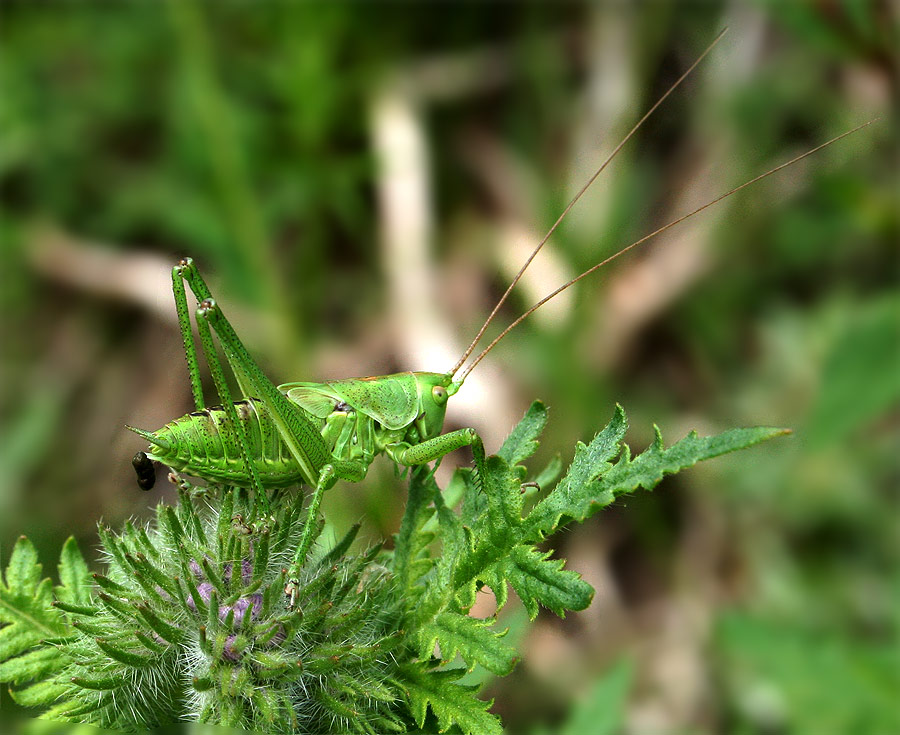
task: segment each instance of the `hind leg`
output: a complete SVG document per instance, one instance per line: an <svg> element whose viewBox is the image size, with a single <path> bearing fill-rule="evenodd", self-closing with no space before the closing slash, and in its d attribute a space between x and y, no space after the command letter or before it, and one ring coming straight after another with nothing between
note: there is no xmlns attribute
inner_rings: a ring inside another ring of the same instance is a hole
<svg viewBox="0 0 900 735"><path fill-rule="evenodd" d="M211 373L217 394L228 419L232 431L220 433L223 446L228 442L232 443L232 450L239 452L253 491L258 499L260 511L264 516L269 513L268 497L259 477L255 464L252 460L245 428L237 414L222 364L216 352L209 324L204 317L203 302L212 298L209 289L198 275L196 281L188 280L192 290L202 305L197 310L197 326L201 348ZM205 405L196 348L192 334L184 285L186 269L195 269L190 259L185 259L172 270L173 289L195 403L198 411L204 410Z"/></svg>

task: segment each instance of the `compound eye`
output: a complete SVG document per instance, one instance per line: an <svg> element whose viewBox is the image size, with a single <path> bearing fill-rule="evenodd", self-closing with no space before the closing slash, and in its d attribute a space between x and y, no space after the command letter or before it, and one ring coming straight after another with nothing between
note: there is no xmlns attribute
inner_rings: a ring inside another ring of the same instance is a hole
<svg viewBox="0 0 900 735"><path fill-rule="evenodd" d="M432 390L432 394L435 401L438 405L442 405L446 403L448 396L446 388L442 386L434 386Z"/></svg>

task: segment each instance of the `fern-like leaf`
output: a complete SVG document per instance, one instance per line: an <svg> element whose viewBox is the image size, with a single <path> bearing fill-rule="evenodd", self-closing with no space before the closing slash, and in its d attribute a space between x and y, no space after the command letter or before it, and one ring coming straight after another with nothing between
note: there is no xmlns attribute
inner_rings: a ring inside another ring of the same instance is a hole
<svg viewBox="0 0 900 735"><path fill-rule="evenodd" d="M74 632L66 621L63 613L53 607L53 586L50 578L42 578L42 568L33 545L25 536L18 539L0 584L0 679L17 685L27 682L41 682L65 666L68 658L56 648L45 642L63 640ZM45 691L45 697L34 696L34 705L41 706L52 702L53 692Z"/></svg>
<svg viewBox="0 0 900 735"><path fill-rule="evenodd" d="M537 616L539 604L561 617L569 610L576 611L585 609L591 602L594 592L593 588L581 579L576 572L564 569L565 561L549 559L550 553L542 553L530 545L523 544L515 547L488 572L491 586L495 590L502 585L503 580L509 582L524 605L531 619Z"/></svg>
<svg viewBox="0 0 900 735"><path fill-rule="evenodd" d="M618 405L612 421L588 446L578 443L575 458L566 475L550 495L536 505L522 525L522 541L540 541L568 520L581 522L608 505L618 496L641 488L651 490L660 482L665 474L673 474L708 459L751 446L772 438L790 433L787 429L764 427L733 429L716 436L702 437L693 432L669 448L664 448L662 436L655 426L655 443L633 460L626 445L622 450L620 458L612 464L611 459L620 454L620 443L627 427L624 410Z"/></svg>
<svg viewBox="0 0 900 735"><path fill-rule="evenodd" d="M91 593L93 582L87 565L82 555L74 537L69 537L63 546L58 567L59 576L61 584L54 589L56 601L82 606L90 605L91 599Z"/></svg>
<svg viewBox="0 0 900 735"><path fill-rule="evenodd" d="M540 401L534 401L525 414L504 442L497 454L510 465L515 465L519 464L532 455L539 445L539 438L547 422L548 412L544 404Z"/></svg>
<svg viewBox="0 0 900 735"><path fill-rule="evenodd" d="M505 601L507 583L516 590L533 619L540 604L562 616L566 610L581 610L589 604L593 590L573 572L564 570L562 561L552 561L532 546L569 521L581 522L613 502L617 496L640 488L651 489L667 474L674 473L707 459L750 446L789 432L767 427L731 430L714 437L700 437L694 432L667 449L657 429L655 443L634 459L622 441L628 426L624 410L618 405L610 422L588 445L577 443L575 456L564 478L523 518L523 495L520 475L505 459L519 459L533 447L545 413L537 403L510 436L501 454L482 461L478 467L482 480L483 493L472 483L467 484L468 495L462 505L462 523L471 525L470 533L473 543L457 556L452 584L459 604L465 610L473 604L479 584L489 584L501 606ZM436 614L438 610L427 609L427 614Z"/></svg>
<svg viewBox="0 0 900 735"><path fill-rule="evenodd" d="M498 718L487 711L492 703L475 698L475 687L458 684L459 678L466 672L462 669L431 670L418 665L404 667L402 682L407 694L410 710L419 728L424 728L429 707L437 719L439 732L445 732L455 724L465 733L481 735L502 735L502 727Z"/></svg>
<svg viewBox="0 0 900 735"><path fill-rule="evenodd" d="M504 633L497 633L491 630L494 619L480 620L464 614L447 610L442 612L420 630L419 656L427 659L433 652L435 643L439 644L441 656L444 661L452 661L458 652L471 670L476 664L480 664L489 671L503 677L511 672L516 660L516 651L501 640Z"/></svg>

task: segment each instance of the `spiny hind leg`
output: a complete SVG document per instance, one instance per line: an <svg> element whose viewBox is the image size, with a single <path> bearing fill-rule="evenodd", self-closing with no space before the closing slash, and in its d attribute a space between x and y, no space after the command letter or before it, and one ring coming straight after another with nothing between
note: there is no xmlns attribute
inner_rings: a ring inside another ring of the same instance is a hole
<svg viewBox="0 0 900 735"><path fill-rule="evenodd" d="M212 298L210 292L190 258L185 258L173 270L173 288L192 386L192 390L198 410L203 410L204 406L197 355L192 334L183 280L188 281L192 291L200 303L196 319L201 348L211 373L217 394L228 419L231 432L219 432L223 444L232 443L231 451L238 450L259 503L261 513L266 516L269 511L268 497L250 456L249 445L244 427L238 416L222 365L216 352L209 325L205 317L204 304ZM226 455L229 449L225 446ZM188 277L189 271L193 277Z"/></svg>
<svg viewBox="0 0 900 735"><path fill-rule="evenodd" d="M209 325L203 316L203 303L198 309L198 330L203 351L208 363L216 390L231 427L232 432L220 432L224 452L227 457L230 451L225 442L232 442L231 452L237 449L250 479L251 486L257 497L262 516L269 515L269 505L266 491L262 484L250 454L249 445L244 425L239 418L223 368L216 353Z"/></svg>
<svg viewBox="0 0 900 735"><path fill-rule="evenodd" d="M201 303L197 313L199 322L204 320L216 333L222 345L227 360L245 396L260 399L277 427L278 431L297 463L305 480L311 485L315 485L322 469L332 458L317 426L298 408L287 399L268 378L252 357L219 307L211 296L208 288L191 260L185 260L178 266L180 275L188 284ZM332 461L339 477L346 477L341 463Z"/></svg>
<svg viewBox="0 0 900 735"><path fill-rule="evenodd" d="M172 287L178 321L182 337L194 401L196 410L201 411L205 408L205 403L196 346L193 335L182 273L186 263L192 264L191 259L185 259L172 269Z"/></svg>
<svg viewBox="0 0 900 735"><path fill-rule="evenodd" d="M229 365L232 369L245 396L260 399L277 427L279 433L301 470L301 474L309 485L316 486L324 467L330 464L337 478L357 482L365 476L366 467L357 461L345 461L333 456L321 434L319 427L310 420L304 411L289 401L268 378L252 357L219 307L211 296L205 296L198 307L198 322L204 320L214 330L222 346ZM181 274L198 298L210 293L193 263L188 261L182 264Z"/></svg>
<svg viewBox="0 0 900 735"><path fill-rule="evenodd" d="M227 361L235 374L241 389L246 397L255 397L275 403L279 399L287 403L287 399L278 391L257 364L216 302L192 259L186 257L174 268L173 275L177 272L178 278L186 282L197 299L199 306L197 313L199 323L202 317L216 333L224 349Z"/></svg>

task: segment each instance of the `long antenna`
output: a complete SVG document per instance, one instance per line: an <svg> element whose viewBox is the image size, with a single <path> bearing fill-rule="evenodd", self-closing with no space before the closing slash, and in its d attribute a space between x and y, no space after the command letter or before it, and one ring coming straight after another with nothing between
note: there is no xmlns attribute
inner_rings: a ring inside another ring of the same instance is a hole
<svg viewBox="0 0 900 735"><path fill-rule="evenodd" d="M528 267L570 211L581 198L629 140L650 116L708 54L727 32L727 27L721 31L707 48L694 62L669 88L630 130L573 198L531 253L496 304L472 341L449 373L452 375L456 373L469 357L492 321Z"/></svg>
<svg viewBox="0 0 900 735"><path fill-rule="evenodd" d="M545 303L580 280L629 251L741 190L781 170L790 166L832 144L876 122L879 118L875 118L841 134L798 156L732 189L692 211L672 221L625 247L564 284L543 298L527 310L502 331L475 359L463 372L458 382L462 383L475 366L514 328Z"/></svg>

